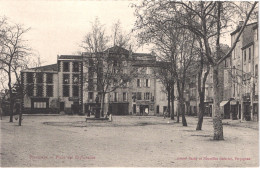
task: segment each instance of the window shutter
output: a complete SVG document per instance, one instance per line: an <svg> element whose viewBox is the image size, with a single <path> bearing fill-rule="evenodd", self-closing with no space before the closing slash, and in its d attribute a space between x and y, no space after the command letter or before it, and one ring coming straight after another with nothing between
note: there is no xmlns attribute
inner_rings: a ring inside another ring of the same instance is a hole
<svg viewBox="0 0 260 170"><path fill-rule="evenodd" d="M150 79L148 79L148 87L150 87Z"/></svg>
<svg viewBox="0 0 260 170"><path fill-rule="evenodd" d="M142 87L142 79L140 79L140 87Z"/></svg>

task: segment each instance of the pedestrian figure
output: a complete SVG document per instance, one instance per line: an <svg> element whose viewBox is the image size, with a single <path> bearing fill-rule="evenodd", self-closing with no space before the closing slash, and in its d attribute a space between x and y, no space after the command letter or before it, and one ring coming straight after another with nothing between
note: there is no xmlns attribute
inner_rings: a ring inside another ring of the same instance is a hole
<svg viewBox="0 0 260 170"><path fill-rule="evenodd" d="M164 120L168 115L168 108L164 111L163 116L164 114Z"/></svg>
<svg viewBox="0 0 260 170"><path fill-rule="evenodd" d="M109 117L109 121L112 122L113 121L112 114L110 114Z"/></svg>

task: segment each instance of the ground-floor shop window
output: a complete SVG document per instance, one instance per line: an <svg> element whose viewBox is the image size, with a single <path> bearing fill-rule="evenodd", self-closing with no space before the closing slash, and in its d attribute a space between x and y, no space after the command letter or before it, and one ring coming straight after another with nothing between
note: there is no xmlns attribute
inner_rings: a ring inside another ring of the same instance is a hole
<svg viewBox="0 0 260 170"><path fill-rule="evenodd" d="M34 108L47 108L46 105L47 107L46 103L47 102L34 102Z"/></svg>

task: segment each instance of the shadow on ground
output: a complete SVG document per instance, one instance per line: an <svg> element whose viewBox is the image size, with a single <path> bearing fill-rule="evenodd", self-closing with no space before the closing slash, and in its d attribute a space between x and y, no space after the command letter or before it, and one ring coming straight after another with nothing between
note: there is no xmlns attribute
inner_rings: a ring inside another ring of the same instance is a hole
<svg viewBox="0 0 260 170"><path fill-rule="evenodd" d="M172 125L175 123L173 122L165 122L167 123L159 122L137 122L131 123L121 122L117 122L99 121L87 121L89 122L83 121L78 121L74 122L43 122L44 125L59 126L77 127L124 127L141 126L158 125Z"/></svg>

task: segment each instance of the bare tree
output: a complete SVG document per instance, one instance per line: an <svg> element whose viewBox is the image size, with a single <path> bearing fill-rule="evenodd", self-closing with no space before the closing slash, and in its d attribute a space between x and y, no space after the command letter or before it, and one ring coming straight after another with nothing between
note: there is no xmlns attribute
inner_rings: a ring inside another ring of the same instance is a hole
<svg viewBox="0 0 260 170"><path fill-rule="evenodd" d="M111 37L113 41L113 46L118 46L124 48L130 48L128 47L133 46L133 43L131 43L131 37L130 33L126 34L128 33L123 32L121 25L121 23L119 19L118 21L113 24L112 27L112 33Z"/></svg>
<svg viewBox="0 0 260 170"><path fill-rule="evenodd" d="M169 67L166 68L174 80L176 84L178 93L178 97L180 105L180 112L182 115L182 120L183 126L187 126L186 117L185 119L184 94L185 86L187 75L194 57L192 55L195 44L194 39L193 41L194 36L191 32L183 29L178 29L179 25L169 20L165 22L165 18L170 17L170 13L163 13L165 2L149 1L144 1L141 6L136 6L136 15L138 19L136 22L136 30L138 34L140 44L144 44L148 43L154 45L154 50L158 52L158 58L162 61L169 63ZM179 117L177 113L177 122L179 122ZM175 87L173 85L172 89ZM174 96L171 97L174 98Z"/></svg>
<svg viewBox="0 0 260 170"><path fill-rule="evenodd" d="M199 68L197 76L198 88L198 92L200 101L199 104L200 104L199 111L198 121L197 125L196 130L201 130L202 128L203 118L205 111L205 106L204 102L205 96L205 91L206 81L210 70L210 66L207 62L207 60L204 54L203 49L202 43L200 39L199 40L199 48L200 46L199 53L200 59L199 64ZM206 67L206 71L205 69Z"/></svg>
<svg viewBox="0 0 260 170"><path fill-rule="evenodd" d="M155 73L157 73L156 76L156 78L160 80L160 81L163 85L164 89L162 90L167 94L168 108L168 117L171 117L172 120L174 120L174 98L175 100L174 92L174 88L175 80L173 75L172 74L173 72L168 71L170 70L169 67L171 67L171 64L168 62L159 61L155 68L154 69Z"/></svg>
<svg viewBox="0 0 260 170"><path fill-rule="evenodd" d="M209 63L212 67L213 75L214 107L213 125L214 129L214 140L224 140L222 121L220 108L221 96L221 90L219 82L219 70L221 62L227 58L231 53L235 47L249 19L257 4L257 2L253 3L250 10L249 9L246 15L245 21L239 32L234 44L226 54L221 54L220 41L221 35L223 32L223 30L229 26L229 19L234 16L236 8L231 3L227 2L185 2L180 1L176 2L169 2L168 10L173 10L179 17L174 19L174 21L180 24L180 28L188 29L199 37L200 37L203 43L204 53ZM172 20L174 18L169 18L165 20ZM212 53L215 49L216 53Z"/></svg>
<svg viewBox="0 0 260 170"><path fill-rule="evenodd" d="M166 23L173 23L177 24L179 29L185 29L191 31L197 37L201 39L203 47L203 52L212 68L214 85L213 87L214 91L214 114L213 118L214 136L214 140L223 140L223 129L221 117L220 106L221 98L220 93L221 89L220 88L218 72L219 68L221 62L227 58L231 53L235 46L257 4L257 2L252 3L250 10L246 9L245 21L239 32L234 44L226 54L222 55L221 56L220 41L221 36L228 27L230 22L235 14L241 14L241 5L237 5L236 3L226 2L207 2L203 1L199 2L183 1L168 1L164 2L150 1L145 0L140 6L136 8L137 13L141 8L147 9L142 11L143 13L139 15L138 21L142 21L147 28L152 28L152 24L148 21L154 21L154 17L159 21L161 21L161 25L164 25ZM152 30L155 32L158 30L154 29ZM216 51L215 53L212 51Z"/></svg>
<svg viewBox="0 0 260 170"><path fill-rule="evenodd" d="M136 72L131 65L124 63L129 63L130 57L129 58L130 52L122 48L127 46L130 39L131 38L123 36L120 26L120 22L118 22L114 25L112 38L114 47L114 51L108 50L112 48L107 49L109 43L109 38L106 34L104 26L100 23L98 19L96 19L93 25L91 30L84 39L82 47L88 52L87 56L88 56L84 62L86 62L86 67L91 68L91 71L97 76L97 81L93 82L86 79L85 81L88 85L92 84L97 86L97 90L100 95L101 101L101 116L104 116L104 106L106 94L110 93L114 91L119 88L125 88L130 81L131 81L135 74L134 73ZM124 71L127 70L127 73ZM98 118L100 115L97 115Z"/></svg>
<svg viewBox="0 0 260 170"><path fill-rule="evenodd" d="M26 29L21 25L17 24L11 25L6 22L5 23L1 25L0 45L1 49L0 58L0 70L1 70L7 75L8 81L7 79L9 97L10 111L10 122L13 122L13 108L15 101L14 95L13 92L14 86L15 84L19 86L19 90L18 93L22 96L23 91L22 91L20 79L20 74L19 74L22 69L27 66L28 62L27 61L27 56L29 55L30 49L26 43L24 36L29 30L28 28ZM19 126L20 124L21 126L21 110L19 110L20 114Z"/></svg>

